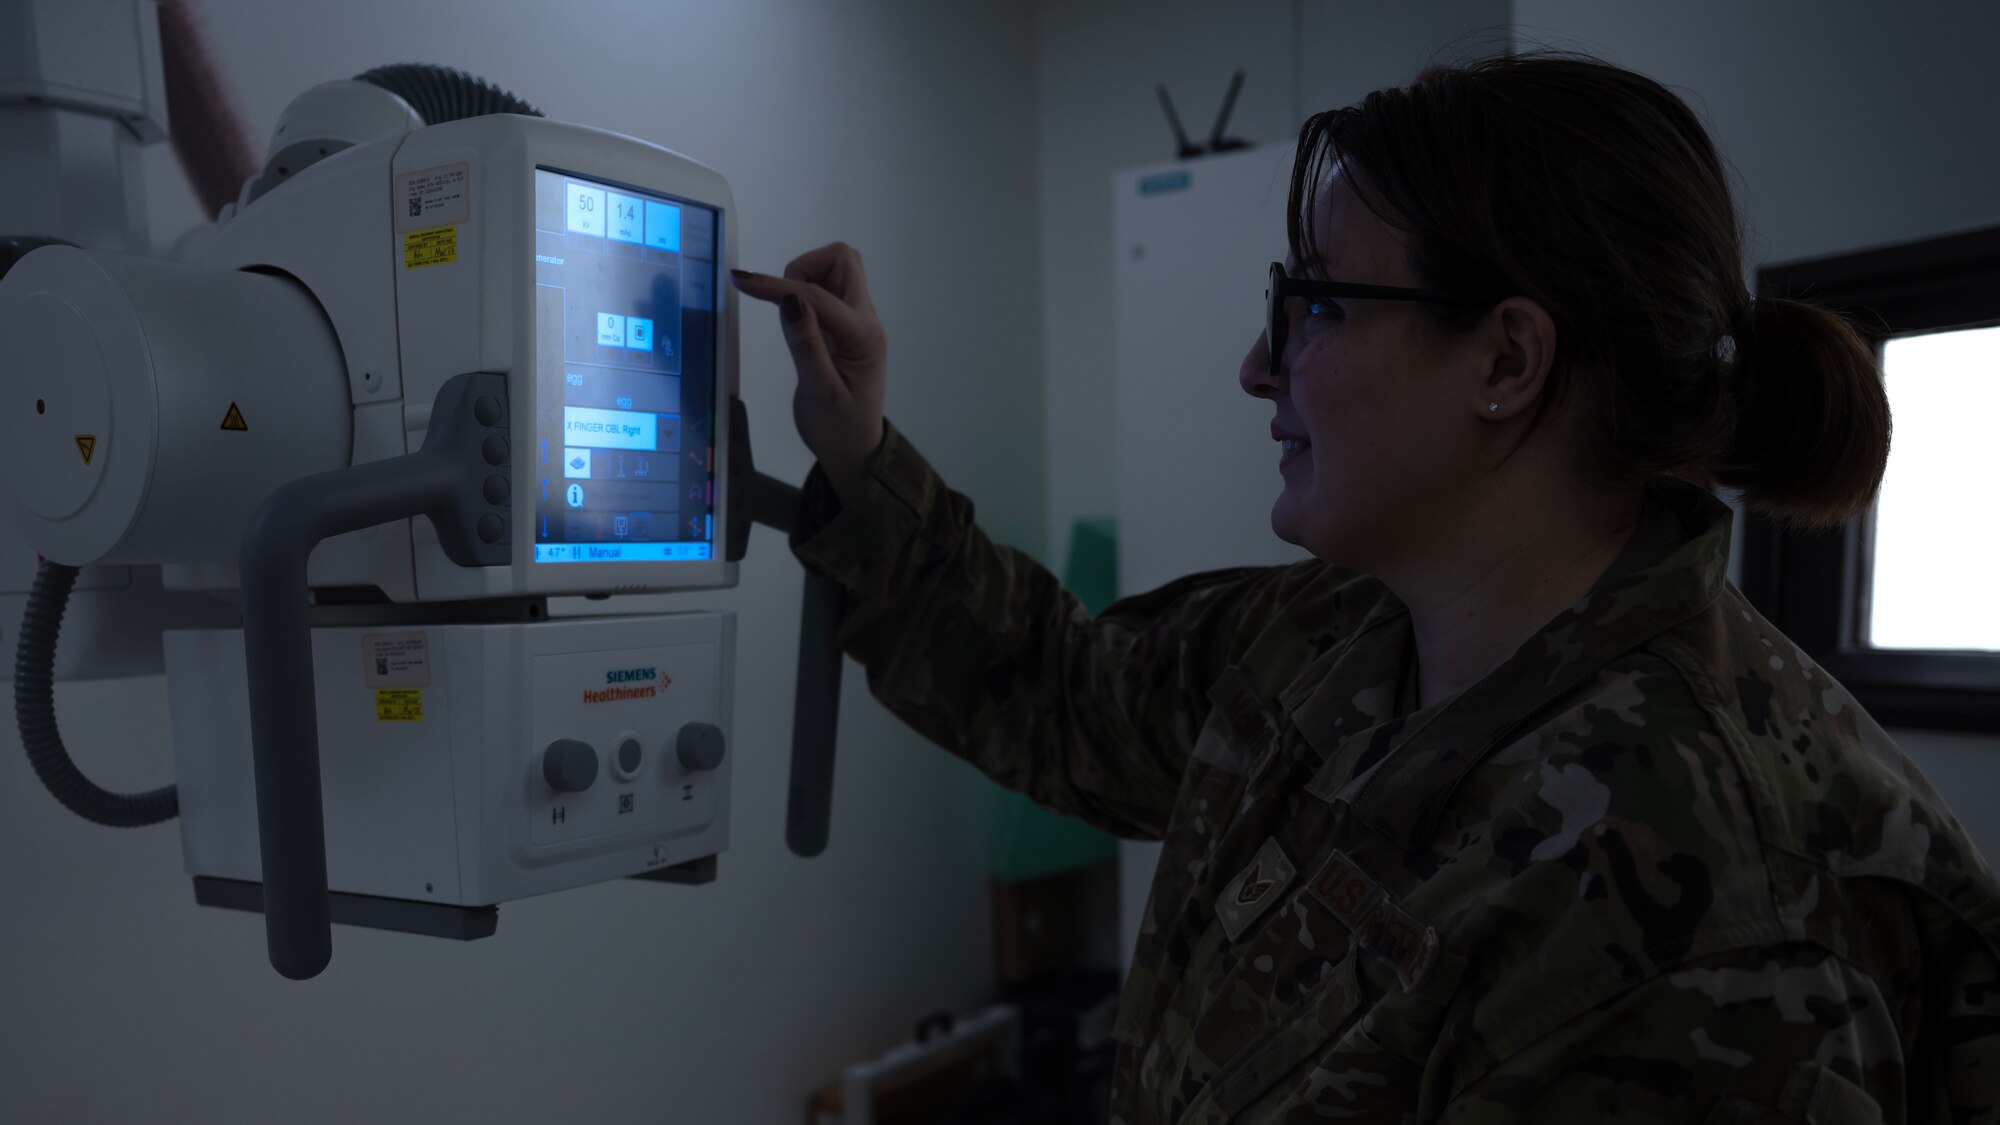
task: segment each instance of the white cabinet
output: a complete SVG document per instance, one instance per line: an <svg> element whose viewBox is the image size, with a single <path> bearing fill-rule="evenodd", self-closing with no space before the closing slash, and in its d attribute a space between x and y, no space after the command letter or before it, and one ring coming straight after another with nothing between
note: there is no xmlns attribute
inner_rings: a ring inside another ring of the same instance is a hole
<svg viewBox="0 0 2000 1125"><path fill-rule="evenodd" d="M1285 257L1285 209L1293 146L1275 144L1193 161L1126 170L1113 177L1115 454L1120 593L1140 593L1192 572L1242 565L1283 565L1305 557L1304 552L1275 538L1268 515L1281 487L1277 446L1268 432L1274 408L1242 391L1237 370L1263 327L1268 265ZM1121 940L1128 965L1159 850L1158 844L1121 844Z"/></svg>

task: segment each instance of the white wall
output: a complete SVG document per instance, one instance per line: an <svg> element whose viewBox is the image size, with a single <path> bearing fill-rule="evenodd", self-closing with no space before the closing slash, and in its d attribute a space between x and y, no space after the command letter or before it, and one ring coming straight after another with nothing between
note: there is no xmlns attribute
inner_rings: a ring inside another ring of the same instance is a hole
<svg viewBox="0 0 2000 1125"><path fill-rule="evenodd" d="M1973 0L1931 0L1890 9L1869 0L1772 0L1754 5L1702 0L1671 5L1603 4L1582 0L1514 0L1518 48L1545 45L1585 50L1673 87L1701 115L1736 176L1733 185L1749 231L1749 266L1920 238L2000 222L2000 199L1991 188L2000 169L2000 152L1983 140L1984 126L2000 108L2000 89L1992 80L1992 36L2000 30L2000 8Z"/></svg>
<svg viewBox="0 0 2000 1125"><path fill-rule="evenodd" d="M775 534L758 532L739 595L689 600L741 609L734 839L715 885L694 889L622 882L502 906L497 936L470 944L339 929L332 968L313 983L284 982L265 963L260 918L194 906L173 824L126 832L97 828L64 813L31 775L11 726L0 742L0 1045L1 1116L17 1121L798 1121L809 1090L846 1063L902 1038L920 1014L989 999L988 900L965 770L876 708L850 669L832 843L825 857L803 862L784 852L782 822L800 572ZM609 127L677 148L722 170L737 192L745 265L774 271L798 251L841 237L863 248L894 347L889 409L1002 538L1039 550L1043 518L1032 13L1009 4L654 3L635 0L303 4L208 0L221 55L262 138L293 93L382 63L417 60L460 66L528 97L552 116ZM63 731L85 770L112 788L152 787L171 777L162 679L60 686ZM790 424L790 369L769 311L746 324L743 377L764 470L797 480L810 463ZM155 233L170 238L198 215L164 147L150 161Z"/></svg>
<svg viewBox="0 0 2000 1125"><path fill-rule="evenodd" d="M1584 50L1649 76L1678 91L1703 118L1728 164L1746 226L1746 285L1761 265L1923 238L2000 223L2000 150L1985 141L1990 122L2000 117L2000 86L1994 83L1991 45L2000 34L2000 7L1970 0L1937 0L1888 8L1865 0L1770 0L1756 5L1710 0L1661 5L1561 0L1514 0L1518 49L1540 46ZM1899 744L1945 793L1990 861L2000 862L2000 809L1980 797L2000 791L2000 739L1893 729Z"/></svg>

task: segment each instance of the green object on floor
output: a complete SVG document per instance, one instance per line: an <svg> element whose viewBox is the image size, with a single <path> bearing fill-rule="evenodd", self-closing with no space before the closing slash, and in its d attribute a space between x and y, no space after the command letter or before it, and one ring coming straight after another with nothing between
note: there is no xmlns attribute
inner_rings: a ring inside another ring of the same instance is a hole
<svg viewBox="0 0 2000 1125"><path fill-rule="evenodd" d="M993 874L1003 881L1013 882L1037 878L1110 860L1117 855L1117 840L1109 834L1078 820L1042 808L1029 799L988 782L994 831ZM1063 584L1094 618L1117 599L1117 533L1114 519L1078 519L1073 525Z"/></svg>
<svg viewBox="0 0 2000 1125"><path fill-rule="evenodd" d="M1116 522L1109 518L1076 520L1073 525L1064 586L1080 600L1094 618L1111 605L1118 598L1118 567Z"/></svg>

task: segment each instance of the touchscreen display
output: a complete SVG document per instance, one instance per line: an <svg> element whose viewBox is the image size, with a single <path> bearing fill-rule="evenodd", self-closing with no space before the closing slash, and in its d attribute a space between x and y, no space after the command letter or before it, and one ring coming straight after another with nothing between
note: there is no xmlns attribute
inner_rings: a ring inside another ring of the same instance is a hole
<svg viewBox="0 0 2000 1125"><path fill-rule="evenodd" d="M718 213L699 204L540 167L535 172L535 254L539 435L536 459L535 562L707 560L713 553Z"/></svg>

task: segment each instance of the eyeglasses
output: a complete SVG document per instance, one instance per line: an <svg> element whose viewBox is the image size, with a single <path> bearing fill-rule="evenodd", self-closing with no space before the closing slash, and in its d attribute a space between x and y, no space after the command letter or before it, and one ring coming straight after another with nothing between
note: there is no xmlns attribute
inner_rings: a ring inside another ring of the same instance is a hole
<svg viewBox="0 0 2000 1125"><path fill-rule="evenodd" d="M1282 263L1273 261L1269 273L1267 328L1270 374L1275 377L1287 338L1288 322L1284 314L1284 301L1293 296L1307 299L1358 298L1419 301L1467 305L1491 305L1495 301L1454 295L1432 290L1291 278L1286 275Z"/></svg>

